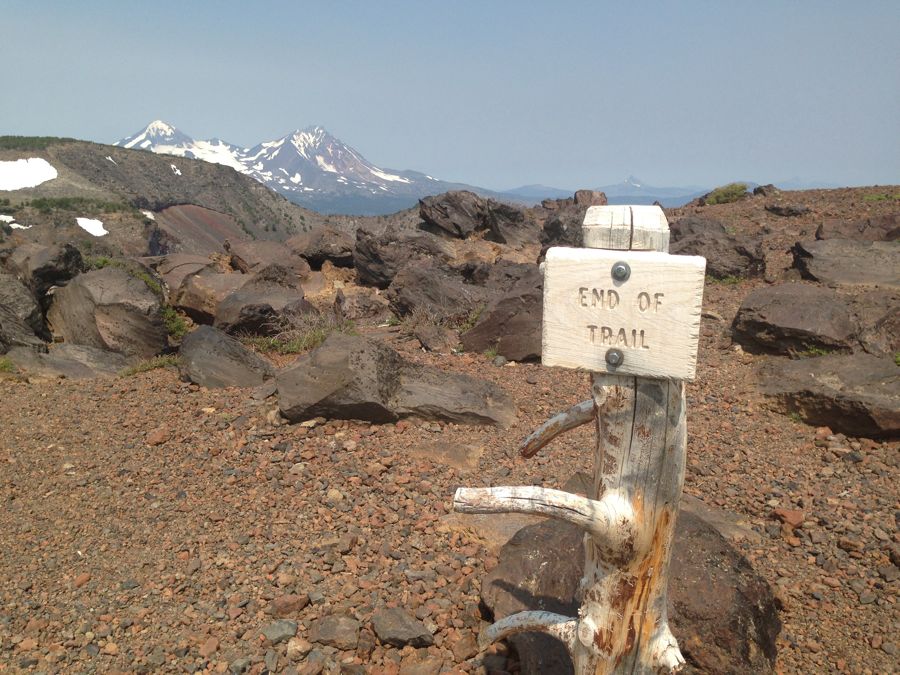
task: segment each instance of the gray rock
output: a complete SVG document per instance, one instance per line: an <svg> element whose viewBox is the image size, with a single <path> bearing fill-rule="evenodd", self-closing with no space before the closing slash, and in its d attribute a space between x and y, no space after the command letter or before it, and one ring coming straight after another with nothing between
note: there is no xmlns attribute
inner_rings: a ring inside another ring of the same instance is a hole
<svg viewBox="0 0 900 675"><path fill-rule="evenodd" d="M674 222L670 229L671 234L670 253L684 255L698 255L707 258L706 274L715 278L737 277L744 278L764 276L765 270L765 258L762 250L761 239L730 234L719 221L704 218L688 217Z"/></svg>
<svg viewBox="0 0 900 675"><path fill-rule="evenodd" d="M356 649L359 637L360 623L355 619L349 616L341 614L334 614L323 617L312 623L310 630L310 641L344 650L351 650Z"/></svg>
<svg viewBox="0 0 900 675"><path fill-rule="evenodd" d="M792 249L794 258L793 266L798 269L804 278L828 284L848 286L877 286L885 288L900 288L900 241L856 241L845 239L825 239L815 241L797 242Z"/></svg>
<svg viewBox="0 0 900 675"><path fill-rule="evenodd" d="M186 378L199 385L212 388L223 387L257 387L274 377L273 369L264 359L245 347L237 340L210 326L201 326L183 338L180 349L181 371Z"/></svg>
<svg viewBox="0 0 900 675"><path fill-rule="evenodd" d="M297 632L298 626L297 622L286 619L279 619L266 626L261 632L268 642L274 645L284 642L295 636Z"/></svg>
<svg viewBox="0 0 900 675"><path fill-rule="evenodd" d="M333 334L318 348L298 358L294 363L277 374L278 399L282 416L293 422L319 417L389 422L408 416L451 421L462 423L508 425L515 417L515 408L509 397L497 386L462 375L437 372L404 361L397 352L377 341L356 336Z"/></svg>
<svg viewBox="0 0 900 675"><path fill-rule="evenodd" d="M90 346L120 353L136 359L145 359L160 353L167 345L167 334L162 320L160 299L143 280L118 267L107 267L103 269L81 274L64 286L55 291L47 317L53 336L69 343Z"/></svg>
<svg viewBox="0 0 900 675"><path fill-rule="evenodd" d="M433 644L433 637L423 623L415 618L406 611L400 608L387 608L375 612L372 617L373 629L379 640L383 643L398 647L409 645L418 648L429 646Z"/></svg>
<svg viewBox="0 0 900 675"><path fill-rule="evenodd" d="M180 291L183 283L190 277L206 270L214 271L214 264L207 255L179 254L171 254L149 261L150 266L158 273L165 283L171 297L176 296Z"/></svg>
<svg viewBox="0 0 900 675"><path fill-rule="evenodd" d="M42 311L31 291L11 274L0 274L0 307L4 308L21 323L28 327L32 333L38 336L49 338L44 322Z"/></svg>
<svg viewBox="0 0 900 675"><path fill-rule="evenodd" d="M53 377L63 377L73 379L80 379L116 375L128 366L128 360L124 355L88 346L63 343L50 346L49 353L39 353L30 348L16 347L7 354L10 359L21 371L30 376Z"/></svg>
<svg viewBox="0 0 900 675"><path fill-rule="evenodd" d="M857 328L846 300L832 289L800 283L790 283L757 288L744 299L733 322L733 338L746 348L788 354L815 348L827 350L850 351L856 343L855 337Z"/></svg>
<svg viewBox="0 0 900 675"><path fill-rule="evenodd" d="M274 241L260 240L240 241L229 244L227 250L231 257L231 264L234 269L246 274L258 272L272 265L277 265L289 270L298 277L302 278L309 274L310 267L306 260L283 243Z"/></svg>
<svg viewBox="0 0 900 675"><path fill-rule="evenodd" d="M674 539L668 595L668 613L672 630L687 662L687 672L744 673L772 673L776 655L776 639L781 627L772 590L750 565L715 529L693 514L682 511L679 515ZM482 601L493 613L495 620L523 610L542 610L573 616L577 610L576 594L584 563L583 531L567 523L547 521L520 530L499 552L499 565L486 576L482 584ZM573 673L569 656L560 643L545 635L526 633L510 638L520 657L521 673ZM570 481L566 488L577 492L575 485L590 481L589 477L581 475L577 481Z"/></svg>
<svg viewBox="0 0 900 675"><path fill-rule="evenodd" d="M816 239L850 239L858 241L895 241L900 239L900 214L895 213L879 216L875 216L861 220L854 221L831 219L824 221L817 229L815 235Z"/></svg>
<svg viewBox="0 0 900 675"><path fill-rule="evenodd" d="M453 256L453 245L430 233L420 232L413 234L397 232L391 229L377 235L360 228L357 232L353 258L358 280L361 285L385 289L390 285L394 277L401 268L412 261L433 258L443 260Z"/></svg>
<svg viewBox="0 0 900 675"><path fill-rule="evenodd" d="M774 203L765 205L765 210L775 215L782 217L798 217L810 213L810 208L805 206L792 204Z"/></svg>
<svg viewBox="0 0 900 675"><path fill-rule="evenodd" d="M854 436L873 437L890 437L900 435L900 368L896 365L892 356L877 356L864 354L834 355L788 361L780 360L766 364L761 372L761 389L787 411L797 413L808 423L814 425L827 425L835 431Z"/></svg>
<svg viewBox="0 0 900 675"><path fill-rule="evenodd" d="M49 287L63 285L84 270L85 266L81 253L72 245L67 243L50 246L29 243L21 245L14 250L7 263L9 267L25 285L29 287L38 299L42 300Z"/></svg>
<svg viewBox="0 0 900 675"><path fill-rule="evenodd" d="M210 324L214 322L219 304L228 296L242 287L251 277L247 275L236 273L219 273L203 270L197 273L190 274L184 279L179 288L172 296L172 305L186 314L195 322L201 324Z"/></svg>
<svg viewBox="0 0 900 675"><path fill-rule="evenodd" d="M495 347L499 356L516 361L539 359L541 355L541 326L543 302L542 279L537 266L531 266L508 292L492 300L480 314L474 326L459 337L466 351L482 352Z"/></svg>
<svg viewBox="0 0 900 675"><path fill-rule="evenodd" d="M423 228L436 234L464 239L478 233L484 233L484 238L490 241L509 244L519 244L537 240L538 226L523 208L481 197L469 191L451 191L440 195L427 197L419 201L420 215L423 221Z"/></svg>
<svg viewBox="0 0 900 675"><path fill-rule="evenodd" d="M483 287L466 283L461 275L442 265L437 265L432 261L414 261L402 268L395 276L385 294L394 313L401 317L416 313L431 317L435 322L457 324L463 322L487 302L487 293Z"/></svg>
<svg viewBox="0 0 900 675"><path fill-rule="evenodd" d="M292 313L316 312L306 300L297 275L291 270L276 263L263 269L238 289L223 299L218 305L214 322L215 327L230 333L242 332L262 334L273 334L279 332L281 319L287 314Z"/></svg>
<svg viewBox="0 0 900 675"><path fill-rule="evenodd" d="M307 260L312 269L317 270L321 269L324 262L329 261L337 267L353 267L354 238L345 232L327 226L323 226L290 238L285 243L290 249Z"/></svg>

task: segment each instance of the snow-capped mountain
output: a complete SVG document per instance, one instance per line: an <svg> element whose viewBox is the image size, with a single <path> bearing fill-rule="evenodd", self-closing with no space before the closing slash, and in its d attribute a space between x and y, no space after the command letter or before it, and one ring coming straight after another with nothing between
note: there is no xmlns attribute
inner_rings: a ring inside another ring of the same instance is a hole
<svg viewBox="0 0 900 675"><path fill-rule="evenodd" d="M418 172L385 169L372 164L358 152L318 126L298 130L277 140L263 142L251 148L242 148L217 139L196 141L167 123L157 120L138 133L118 141L114 145L197 159L229 166L252 177L296 203L323 213L352 213L364 215L378 215L390 213L413 206L419 198L453 189L471 189L488 196L494 193L470 186L442 181Z"/></svg>

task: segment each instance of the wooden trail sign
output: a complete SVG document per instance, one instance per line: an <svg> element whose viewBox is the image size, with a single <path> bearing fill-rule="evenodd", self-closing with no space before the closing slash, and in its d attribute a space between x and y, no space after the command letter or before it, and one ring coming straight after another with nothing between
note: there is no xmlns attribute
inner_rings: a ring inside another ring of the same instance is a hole
<svg viewBox="0 0 900 675"><path fill-rule="evenodd" d="M522 631L541 631L560 639L569 649L577 675L620 673L674 673L685 664L668 625L666 604L670 548L684 476L686 437L684 379L694 376L705 259L668 255L668 224L659 207L591 207L584 218L583 236L586 247L610 250L549 249L545 265L544 364L591 370L591 398L555 416L528 437L521 446L522 455L529 458L563 432L588 423L596 424L592 492L586 497L534 486L458 489L453 501L456 511L475 513L517 512L539 514L573 523L585 531L585 571L579 588L580 608L575 618L542 611L526 611L498 620L478 637L482 649L494 641Z"/></svg>
<svg viewBox="0 0 900 675"><path fill-rule="evenodd" d="M544 264L544 305L542 341L542 365L584 369L589 371L691 380L695 376L705 265L704 257L678 256L655 252L622 252L594 249L550 248Z"/></svg>

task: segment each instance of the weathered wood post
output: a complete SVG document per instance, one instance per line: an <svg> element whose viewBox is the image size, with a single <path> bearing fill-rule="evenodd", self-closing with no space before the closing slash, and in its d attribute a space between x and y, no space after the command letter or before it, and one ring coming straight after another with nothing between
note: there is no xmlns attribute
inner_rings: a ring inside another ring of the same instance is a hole
<svg viewBox="0 0 900 675"><path fill-rule="evenodd" d="M668 624L666 603L670 549L684 475L686 435L684 381L695 376L705 262L701 257L668 255L668 225L661 208L654 206L591 206L584 219L583 248L550 248L544 264L543 364L591 371L592 398L552 418L525 440L520 451L528 458L562 432L592 421L596 423L592 493L589 498L540 487L459 488L453 500L456 511L475 513L521 512L543 515L574 523L585 530L585 570L579 590L580 606L577 618L540 611L527 611L504 618L482 631L481 646L521 631L542 631L566 643L578 675L609 673L670 673L685 664Z"/></svg>

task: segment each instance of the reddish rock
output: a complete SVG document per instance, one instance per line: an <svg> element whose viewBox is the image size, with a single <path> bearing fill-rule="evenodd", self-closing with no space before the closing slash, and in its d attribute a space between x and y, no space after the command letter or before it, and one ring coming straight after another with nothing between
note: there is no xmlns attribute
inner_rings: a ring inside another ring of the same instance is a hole
<svg viewBox="0 0 900 675"><path fill-rule="evenodd" d="M801 527L805 519L805 515L802 510L780 508L776 508L773 512L773 517L788 525L793 528L797 528Z"/></svg>
<svg viewBox="0 0 900 675"><path fill-rule="evenodd" d="M273 614L277 617L287 617L297 613L309 604L309 596L306 594L289 594L273 599L271 605Z"/></svg>

